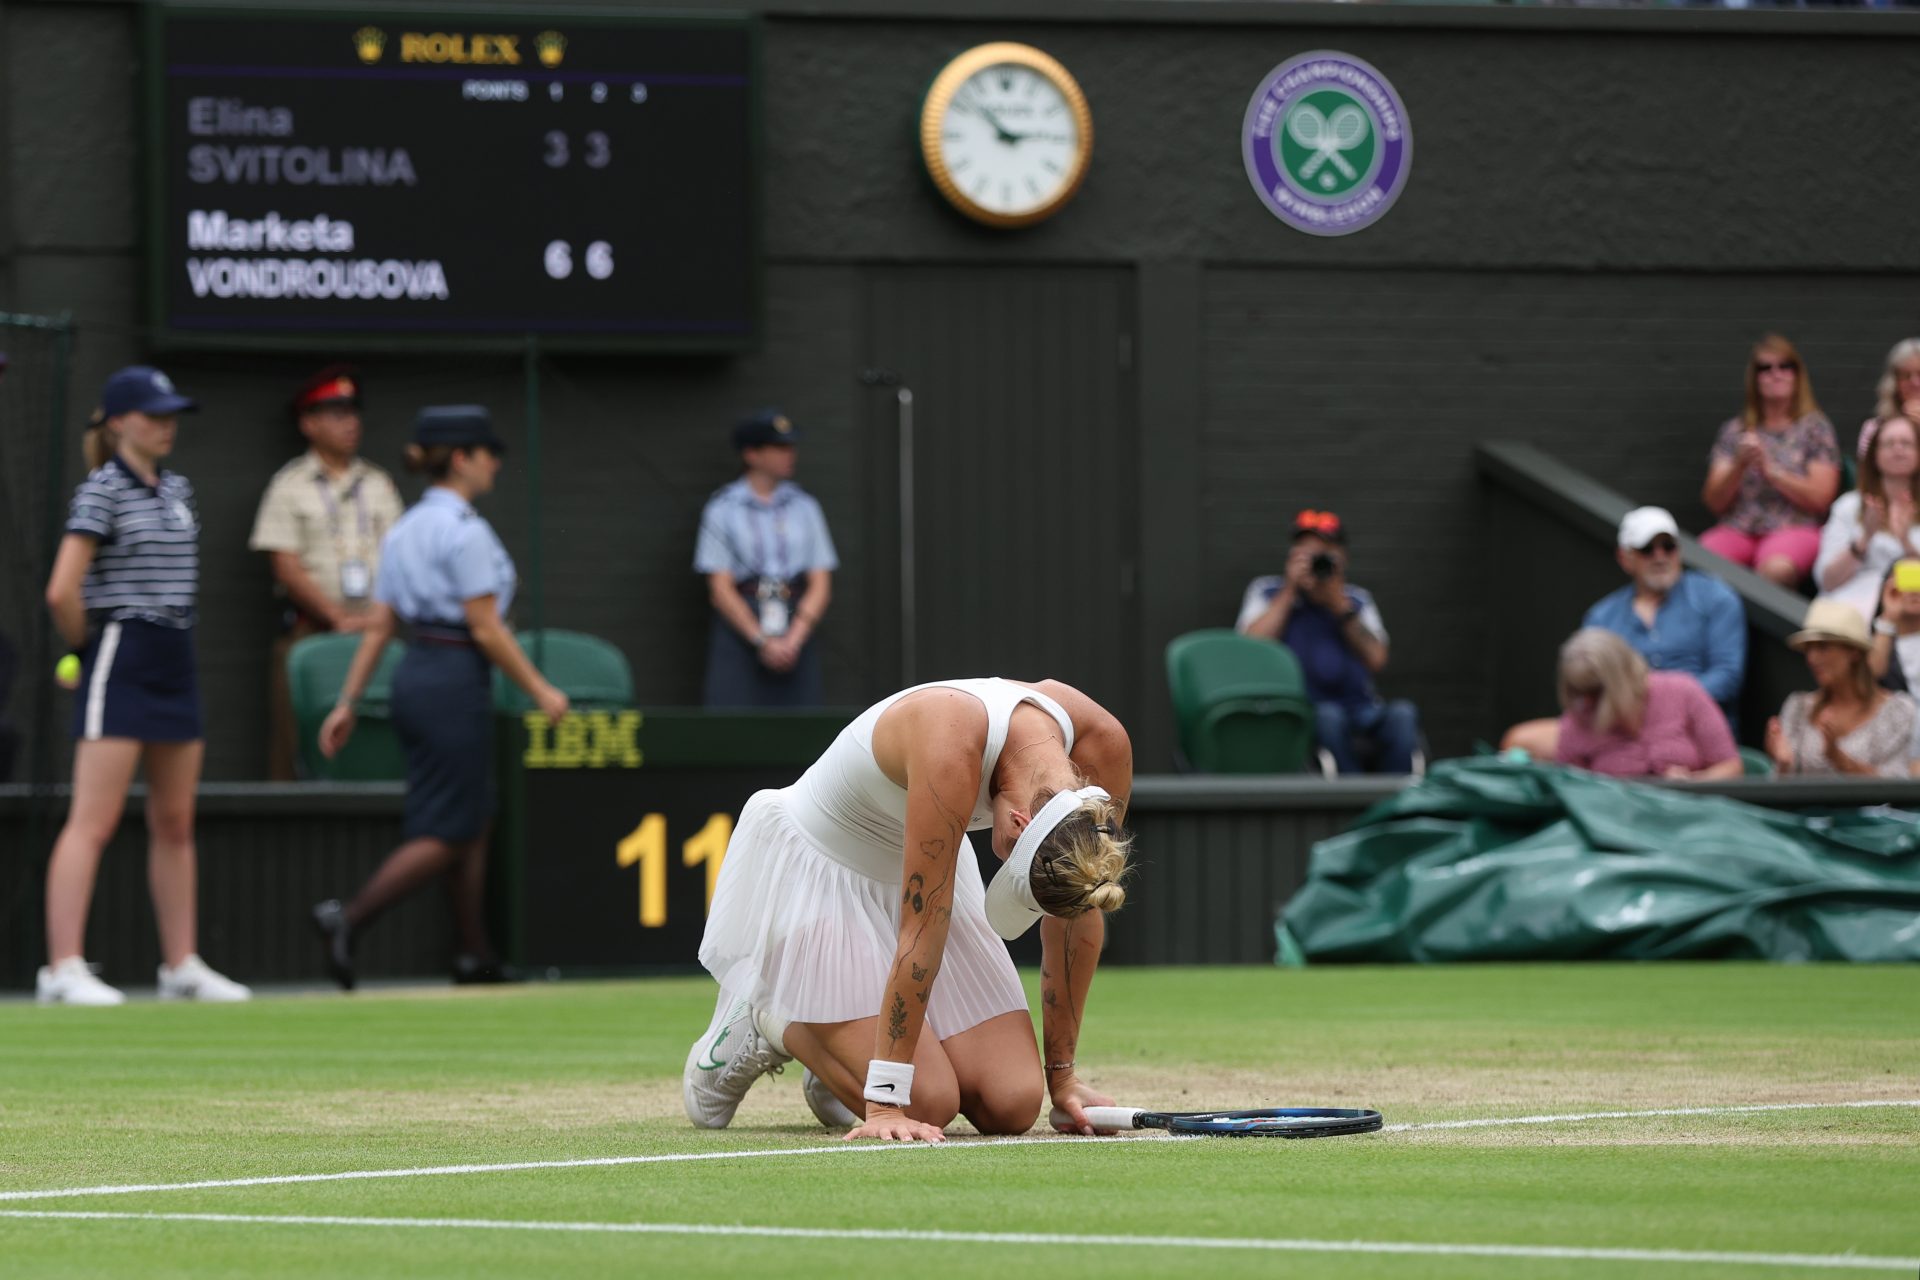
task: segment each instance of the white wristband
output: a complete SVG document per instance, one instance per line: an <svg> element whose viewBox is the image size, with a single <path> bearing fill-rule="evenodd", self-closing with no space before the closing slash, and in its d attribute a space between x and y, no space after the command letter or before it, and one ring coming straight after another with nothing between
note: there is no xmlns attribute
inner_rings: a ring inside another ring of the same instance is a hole
<svg viewBox="0 0 1920 1280"><path fill-rule="evenodd" d="M866 1100L904 1108L911 1102L911 1088L915 1069L912 1064L873 1059L870 1063L863 1095Z"/></svg>

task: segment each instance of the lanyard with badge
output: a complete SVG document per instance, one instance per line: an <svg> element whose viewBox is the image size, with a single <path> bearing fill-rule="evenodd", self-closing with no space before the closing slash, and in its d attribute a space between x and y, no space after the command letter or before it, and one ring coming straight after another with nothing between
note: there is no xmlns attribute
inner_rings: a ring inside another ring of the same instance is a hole
<svg viewBox="0 0 1920 1280"><path fill-rule="evenodd" d="M757 607L759 626L762 633L770 637L781 636L789 629L791 618L790 591L786 580L776 571L788 564L785 503L765 513L750 507L759 563L767 569L757 574ZM774 558L768 558L763 514L771 518L775 532Z"/></svg>
<svg viewBox="0 0 1920 1280"><path fill-rule="evenodd" d="M359 554L347 556L342 533L341 512L327 477L323 472L315 477L325 506L340 568L340 589L343 600L357 602L366 600L371 595L372 577L370 567L363 554L371 539L371 528L362 492L364 476L356 477L344 496L353 503L357 516L358 538L355 549Z"/></svg>

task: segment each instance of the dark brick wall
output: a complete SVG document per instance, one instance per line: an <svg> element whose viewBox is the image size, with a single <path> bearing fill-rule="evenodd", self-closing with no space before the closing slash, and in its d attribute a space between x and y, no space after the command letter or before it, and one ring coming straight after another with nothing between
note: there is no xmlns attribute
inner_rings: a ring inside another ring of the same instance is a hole
<svg viewBox="0 0 1920 1280"><path fill-rule="evenodd" d="M1103 264L1137 267L1143 523L1140 764L1150 770L1171 760L1154 654L1175 631L1228 620L1246 578L1271 567L1287 515L1306 504L1338 507L1356 526L1357 578L1378 590L1398 645L1389 687L1421 700L1440 751L1495 732L1478 654L1477 592L1497 591L1517 549L1485 546L1469 445L1490 435L1532 439L1635 497L1671 503L1697 528L1696 484L1713 426L1738 404L1738 366L1753 335L1777 326L1803 343L1824 400L1848 434L1865 411L1880 355L1920 321L1911 300L1920 247L1899 183L1899 159L1920 146L1920 26L1899 15L1639 14L1197 5L1079 5L1016 10L1061 18L983 20L984 3L845 5L838 19L768 0L765 26L767 335L760 353L738 358L563 359L543 366L546 622L607 634L632 656L643 700L681 703L697 696L705 608L687 564L700 500L731 473L724 426L738 409L779 400L809 429L801 477L826 503L845 563L827 649L829 697L854 703L885 690L871 647L894 608L863 441L875 409L853 378L878 346L866 300L875 263ZM147 354L142 334L137 6L0 0L0 309L76 313L76 399L112 368ZM989 234L946 212L920 173L911 140L918 97L944 59L975 40L1024 38L1064 59L1091 96L1098 140L1091 180L1063 217L1018 235ZM204 667L211 693L210 777L250 777L260 758L267 575L242 544L261 485L293 446L276 406L312 361L243 355L169 361L209 407L186 433L178 463L199 485L206 517ZM1249 192L1236 148L1251 89L1280 59L1309 48L1347 49L1384 69L1408 104L1415 140L1412 183L1383 223L1343 240L1303 237L1271 218ZM491 402L510 441L525 445L524 394L516 358L389 358L371 354L370 456L393 460L413 407L443 397ZM523 471L486 508L524 568L532 567ZM1179 302L1179 317L1151 313L1156 298Z"/></svg>

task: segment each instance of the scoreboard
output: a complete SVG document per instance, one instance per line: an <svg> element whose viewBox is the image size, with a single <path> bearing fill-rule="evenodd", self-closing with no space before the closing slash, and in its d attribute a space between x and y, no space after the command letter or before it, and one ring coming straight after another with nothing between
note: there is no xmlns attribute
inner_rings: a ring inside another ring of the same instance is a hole
<svg viewBox="0 0 1920 1280"><path fill-rule="evenodd" d="M553 10L268 12L156 5L149 14L150 321L161 344L176 347L323 342L328 346L518 340L531 333L563 345L738 350L756 338L758 263L754 28L747 18L634 18Z"/></svg>

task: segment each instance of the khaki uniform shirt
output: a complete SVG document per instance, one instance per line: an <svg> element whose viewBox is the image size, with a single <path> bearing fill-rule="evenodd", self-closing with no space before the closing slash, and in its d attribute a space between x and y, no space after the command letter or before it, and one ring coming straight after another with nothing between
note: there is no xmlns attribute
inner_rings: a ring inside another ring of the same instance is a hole
<svg viewBox="0 0 1920 1280"><path fill-rule="evenodd" d="M303 568L318 590L337 603L346 603L342 585L342 564L356 560L365 566L364 597L356 604L368 605L382 539L405 509L389 473L357 456L341 477L331 477L316 454L311 451L283 466L270 481L261 501L248 546L256 551L297 553Z"/></svg>

